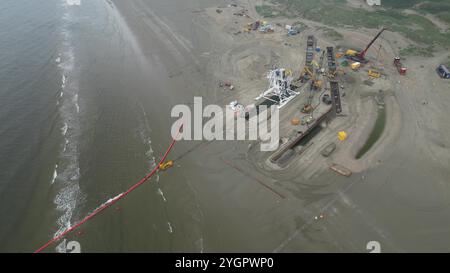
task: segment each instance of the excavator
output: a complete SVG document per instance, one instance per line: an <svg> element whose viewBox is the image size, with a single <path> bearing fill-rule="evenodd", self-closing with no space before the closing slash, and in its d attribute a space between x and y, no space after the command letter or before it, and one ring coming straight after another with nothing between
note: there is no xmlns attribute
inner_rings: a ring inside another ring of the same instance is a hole
<svg viewBox="0 0 450 273"><path fill-rule="evenodd" d="M322 81L316 79L316 77L314 73L307 67L306 66L301 74L302 75L301 78L303 81L311 79L312 80L311 84L314 89L316 90L320 90L322 86Z"/></svg>
<svg viewBox="0 0 450 273"><path fill-rule="evenodd" d="M363 51L359 52L355 50L351 49L350 49L345 52L345 56L346 58L356 62L363 63L361 64L369 62L365 58L365 56L368 51L373 44L387 28L382 28L380 32L376 35L366 47Z"/></svg>
<svg viewBox="0 0 450 273"><path fill-rule="evenodd" d="M310 113L314 110L312 106L312 101L314 97L314 92L318 90L321 90L323 83L322 81L317 79L315 74L311 72L311 70L307 67L305 67L303 73L302 71L303 78L311 79L311 83L309 92L310 92L306 103L302 109L301 112L306 113Z"/></svg>

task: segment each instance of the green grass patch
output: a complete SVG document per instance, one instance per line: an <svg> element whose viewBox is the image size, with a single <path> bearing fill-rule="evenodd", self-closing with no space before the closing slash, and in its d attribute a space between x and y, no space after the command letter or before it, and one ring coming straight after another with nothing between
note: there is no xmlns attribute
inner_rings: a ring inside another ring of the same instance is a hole
<svg viewBox="0 0 450 273"><path fill-rule="evenodd" d="M439 18L437 19L439 19L447 23L448 24L450 24L450 11L445 11L447 12L442 12L435 15Z"/></svg>
<svg viewBox="0 0 450 273"><path fill-rule="evenodd" d="M323 28L318 28L323 31L326 36L331 39L336 41L341 40L344 38L342 34L335 30L331 28L325 27L321 27Z"/></svg>
<svg viewBox="0 0 450 273"><path fill-rule="evenodd" d="M385 10L370 11L360 8L350 8L345 5L336 5L336 0L272 0L272 2L278 4L276 7L280 14L286 14L290 17L296 17L296 16L323 23L330 26L348 26L357 28L361 27L375 29L379 29L382 27L387 27L392 31L397 32L417 43L423 45L433 44L441 46L445 48L450 48L450 33L441 33L439 28L430 21L424 17L419 15L407 15L394 8ZM383 0L383 4L392 7L411 7L418 3L418 1L390 1ZM445 0L445 3L450 3L450 0ZM438 1L432 1L433 3Z"/></svg>
<svg viewBox="0 0 450 273"><path fill-rule="evenodd" d="M401 9L410 8L419 3L424 1L416 0L382 0L382 6L387 7Z"/></svg>
<svg viewBox="0 0 450 273"><path fill-rule="evenodd" d="M422 14L426 14L427 13L431 14L435 16L439 19L447 23L450 23L450 0L446 1L430 2L426 2L417 7L416 10Z"/></svg>
<svg viewBox="0 0 450 273"><path fill-rule="evenodd" d="M279 12L271 6L267 5L257 5L255 8L257 12L257 13L266 18L272 18L278 16L279 16Z"/></svg>
<svg viewBox="0 0 450 273"><path fill-rule="evenodd" d="M293 18L295 17L292 13L288 12L286 12L284 8L276 7L278 6L264 5L256 5L255 8L258 14L265 18L271 18L280 17Z"/></svg>
<svg viewBox="0 0 450 273"><path fill-rule="evenodd" d="M426 48L426 47L409 46L409 47L401 49L399 53L401 57L416 56L431 57L435 56L433 54L433 48L431 47Z"/></svg>
<svg viewBox="0 0 450 273"><path fill-rule="evenodd" d="M450 0L430 0L426 1L422 0L382 0L382 6L397 9L403 9L412 8L418 4L419 4L420 9L422 9L424 5L428 5L437 6L441 5L450 4Z"/></svg>

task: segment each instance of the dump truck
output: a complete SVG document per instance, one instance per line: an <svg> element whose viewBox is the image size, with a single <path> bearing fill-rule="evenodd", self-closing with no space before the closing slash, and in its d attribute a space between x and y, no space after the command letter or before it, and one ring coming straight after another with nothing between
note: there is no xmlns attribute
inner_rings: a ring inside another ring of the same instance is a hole
<svg viewBox="0 0 450 273"><path fill-rule="evenodd" d="M397 71L398 71L400 75L406 75L407 68L402 65L400 57L395 57L394 60L394 65L397 69Z"/></svg>
<svg viewBox="0 0 450 273"><path fill-rule="evenodd" d="M443 66L442 64L437 67L436 71L441 78L446 79L450 79L450 72L448 68L444 65Z"/></svg>

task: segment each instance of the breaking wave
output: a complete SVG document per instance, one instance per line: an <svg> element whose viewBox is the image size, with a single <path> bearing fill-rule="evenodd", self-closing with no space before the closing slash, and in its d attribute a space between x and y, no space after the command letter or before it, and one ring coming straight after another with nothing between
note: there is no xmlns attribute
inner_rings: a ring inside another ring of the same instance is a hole
<svg viewBox="0 0 450 273"><path fill-rule="evenodd" d="M81 4L81 0L66 0L66 4L69 6L80 6Z"/></svg>
<svg viewBox="0 0 450 273"><path fill-rule="evenodd" d="M58 229L54 235L54 237L58 236L72 225L74 214L79 204L84 197L80 190L79 181L81 176L79 162L79 150L78 146L80 135L80 108L78 104L78 99L79 85L78 78L79 70L76 65L76 61L71 32L72 15L70 10L70 6L80 6L81 0L66 0L63 4L64 13L63 16L63 23L61 27L61 41L60 52L55 60L61 73L61 88L57 103L60 117L62 123L61 130L61 134L63 138L63 142L52 179L52 186L56 188L57 193L54 199L54 203L59 214L57 221ZM63 249L60 245L56 247L56 251L60 253Z"/></svg>

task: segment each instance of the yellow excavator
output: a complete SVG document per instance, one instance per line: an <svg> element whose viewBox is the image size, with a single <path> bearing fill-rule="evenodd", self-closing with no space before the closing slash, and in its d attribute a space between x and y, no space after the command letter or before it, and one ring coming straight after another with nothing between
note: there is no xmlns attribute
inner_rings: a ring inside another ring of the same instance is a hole
<svg viewBox="0 0 450 273"><path fill-rule="evenodd" d="M314 75L308 67L305 67L302 73L302 78L305 79L311 79L312 81L312 85L316 90L320 90L322 87L323 82L321 80L317 80L315 74ZM308 75L308 77L304 77L307 75Z"/></svg>
<svg viewBox="0 0 450 273"><path fill-rule="evenodd" d="M304 79L311 79L310 94L306 103L301 110L302 113L310 113L314 111L314 107L312 106L312 102L314 95L314 91L320 90L322 89L323 81L317 79L315 74L307 67L306 66L303 70L301 78Z"/></svg>

